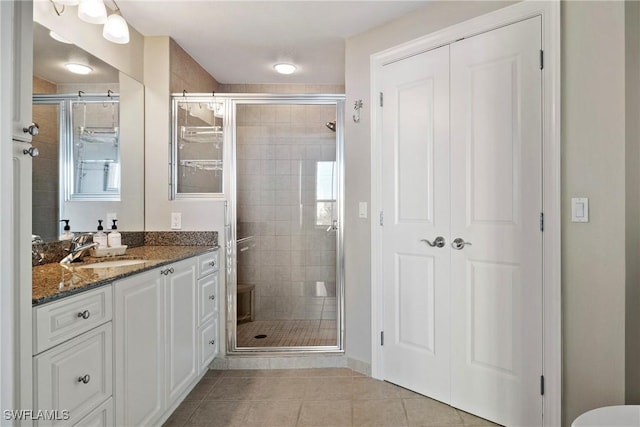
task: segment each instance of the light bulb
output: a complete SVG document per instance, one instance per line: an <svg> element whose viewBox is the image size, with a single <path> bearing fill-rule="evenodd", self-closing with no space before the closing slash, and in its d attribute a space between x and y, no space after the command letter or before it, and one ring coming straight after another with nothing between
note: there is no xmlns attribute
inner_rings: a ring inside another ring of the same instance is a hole
<svg viewBox="0 0 640 427"><path fill-rule="evenodd" d="M291 74L295 72L297 68L295 65L286 63L285 63L274 64L274 68L278 73L283 74Z"/></svg>
<svg viewBox="0 0 640 427"><path fill-rule="evenodd" d="M78 8L78 17L82 20L89 23L96 24L103 24L107 21L107 17L106 8L102 0L80 0Z"/></svg>
<svg viewBox="0 0 640 427"><path fill-rule="evenodd" d="M85 75L90 73L94 70L92 68L86 65L74 63L68 63L64 66L71 72L77 74L81 74Z"/></svg>
<svg viewBox="0 0 640 427"><path fill-rule="evenodd" d="M103 37L108 40L115 43L121 44L125 44L129 42L129 31L127 23L121 15L114 13L108 17L103 29Z"/></svg>

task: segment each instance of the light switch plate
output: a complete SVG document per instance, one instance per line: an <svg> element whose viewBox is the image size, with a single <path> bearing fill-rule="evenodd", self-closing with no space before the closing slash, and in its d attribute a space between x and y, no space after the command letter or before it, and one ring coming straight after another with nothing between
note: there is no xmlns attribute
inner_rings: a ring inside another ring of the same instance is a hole
<svg viewBox="0 0 640 427"><path fill-rule="evenodd" d="M172 212L171 215L171 229L174 230L179 230L182 228L181 223L181 213L177 212Z"/></svg>
<svg viewBox="0 0 640 427"><path fill-rule="evenodd" d="M368 206L367 202L359 202L359 218L367 218L368 214Z"/></svg>
<svg viewBox="0 0 640 427"><path fill-rule="evenodd" d="M589 198L572 198L571 202L572 222L589 222Z"/></svg>

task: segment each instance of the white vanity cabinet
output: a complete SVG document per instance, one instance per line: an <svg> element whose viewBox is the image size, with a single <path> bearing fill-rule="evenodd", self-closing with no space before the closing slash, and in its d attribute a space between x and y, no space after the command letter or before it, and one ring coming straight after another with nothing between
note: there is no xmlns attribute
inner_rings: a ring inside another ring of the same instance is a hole
<svg viewBox="0 0 640 427"><path fill-rule="evenodd" d="M113 413L110 405L113 389L112 304L111 285L99 288L33 308L34 326L34 349L36 353L33 358L34 391L33 395L34 411L48 411L47 416L36 420L34 424L38 426L84 425L83 420L100 411L102 419L113 419Z"/></svg>
<svg viewBox="0 0 640 427"><path fill-rule="evenodd" d="M197 383L217 352L217 250L152 270L123 280L114 285L115 416L115 426L125 426L158 425L165 421L171 413ZM200 263L206 260L215 263L216 269L211 271L203 270ZM215 344L206 347L202 345L203 334Z"/></svg>

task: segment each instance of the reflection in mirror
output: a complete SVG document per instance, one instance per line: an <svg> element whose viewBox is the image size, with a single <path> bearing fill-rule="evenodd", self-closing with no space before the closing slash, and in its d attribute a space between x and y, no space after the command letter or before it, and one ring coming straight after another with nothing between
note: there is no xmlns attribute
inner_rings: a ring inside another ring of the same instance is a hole
<svg viewBox="0 0 640 427"><path fill-rule="evenodd" d="M115 216L125 231L144 230L143 184L144 152L143 144L144 90L142 85L101 60L74 45L54 40L46 27L34 22L33 86L34 90L33 119L40 127L40 132L32 141L42 154L33 161L33 219L32 234L40 235L44 241L57 240L62 230L61 219L70 219L72 232L94 230L97 220ZM66 68L69 63L87 65L92 71L88 74L74 74ZM121 113L126 116L121 123Z"/></svg>
<svg viewBox="0 0 640 427"><path fill-rule="evenodd" d="M107 99L88 101L81 98L76 101L71 100L71 118L72 132L68 140L70 144L66 146L67 161L66 177L70 185L66 186L67 196L70 200L83 199L100 199L119 200L120 190L119 121L119 99L114 96L108 96Z"/></svg>

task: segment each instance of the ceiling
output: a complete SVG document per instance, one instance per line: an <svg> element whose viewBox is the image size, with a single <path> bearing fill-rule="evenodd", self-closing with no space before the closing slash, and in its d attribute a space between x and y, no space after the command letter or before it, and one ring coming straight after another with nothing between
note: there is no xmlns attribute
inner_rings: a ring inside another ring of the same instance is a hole
<svg viewBox="0 0 640 427"><path fill-rule="evenodd" d="M385 23L425 6L430 0L395 1L391 0L365 1L337 1L333 0L315 1L256 1L182 0L178 1L136 0L118 0L118 4L125 19L144 36L170 36L216 79L221 83L234 84L285 83L328 84L344 84L344 70L345 40L349 37ZM298 67L297 73L286 76L276 74L272 67L278 61L295 63Z"/></svg>
<svg viewBox="0 0 640 427"><path fill-rule="evenodd" d="M34 47L33 58L33 74L43 79L56 84L73 83L119 83L118 70L87 52L72 44L60 43L49 36L49 30L34 21L33 40ZM64 66L68 62L89 65L94 71L87 75L71 74Z"/></svg>

